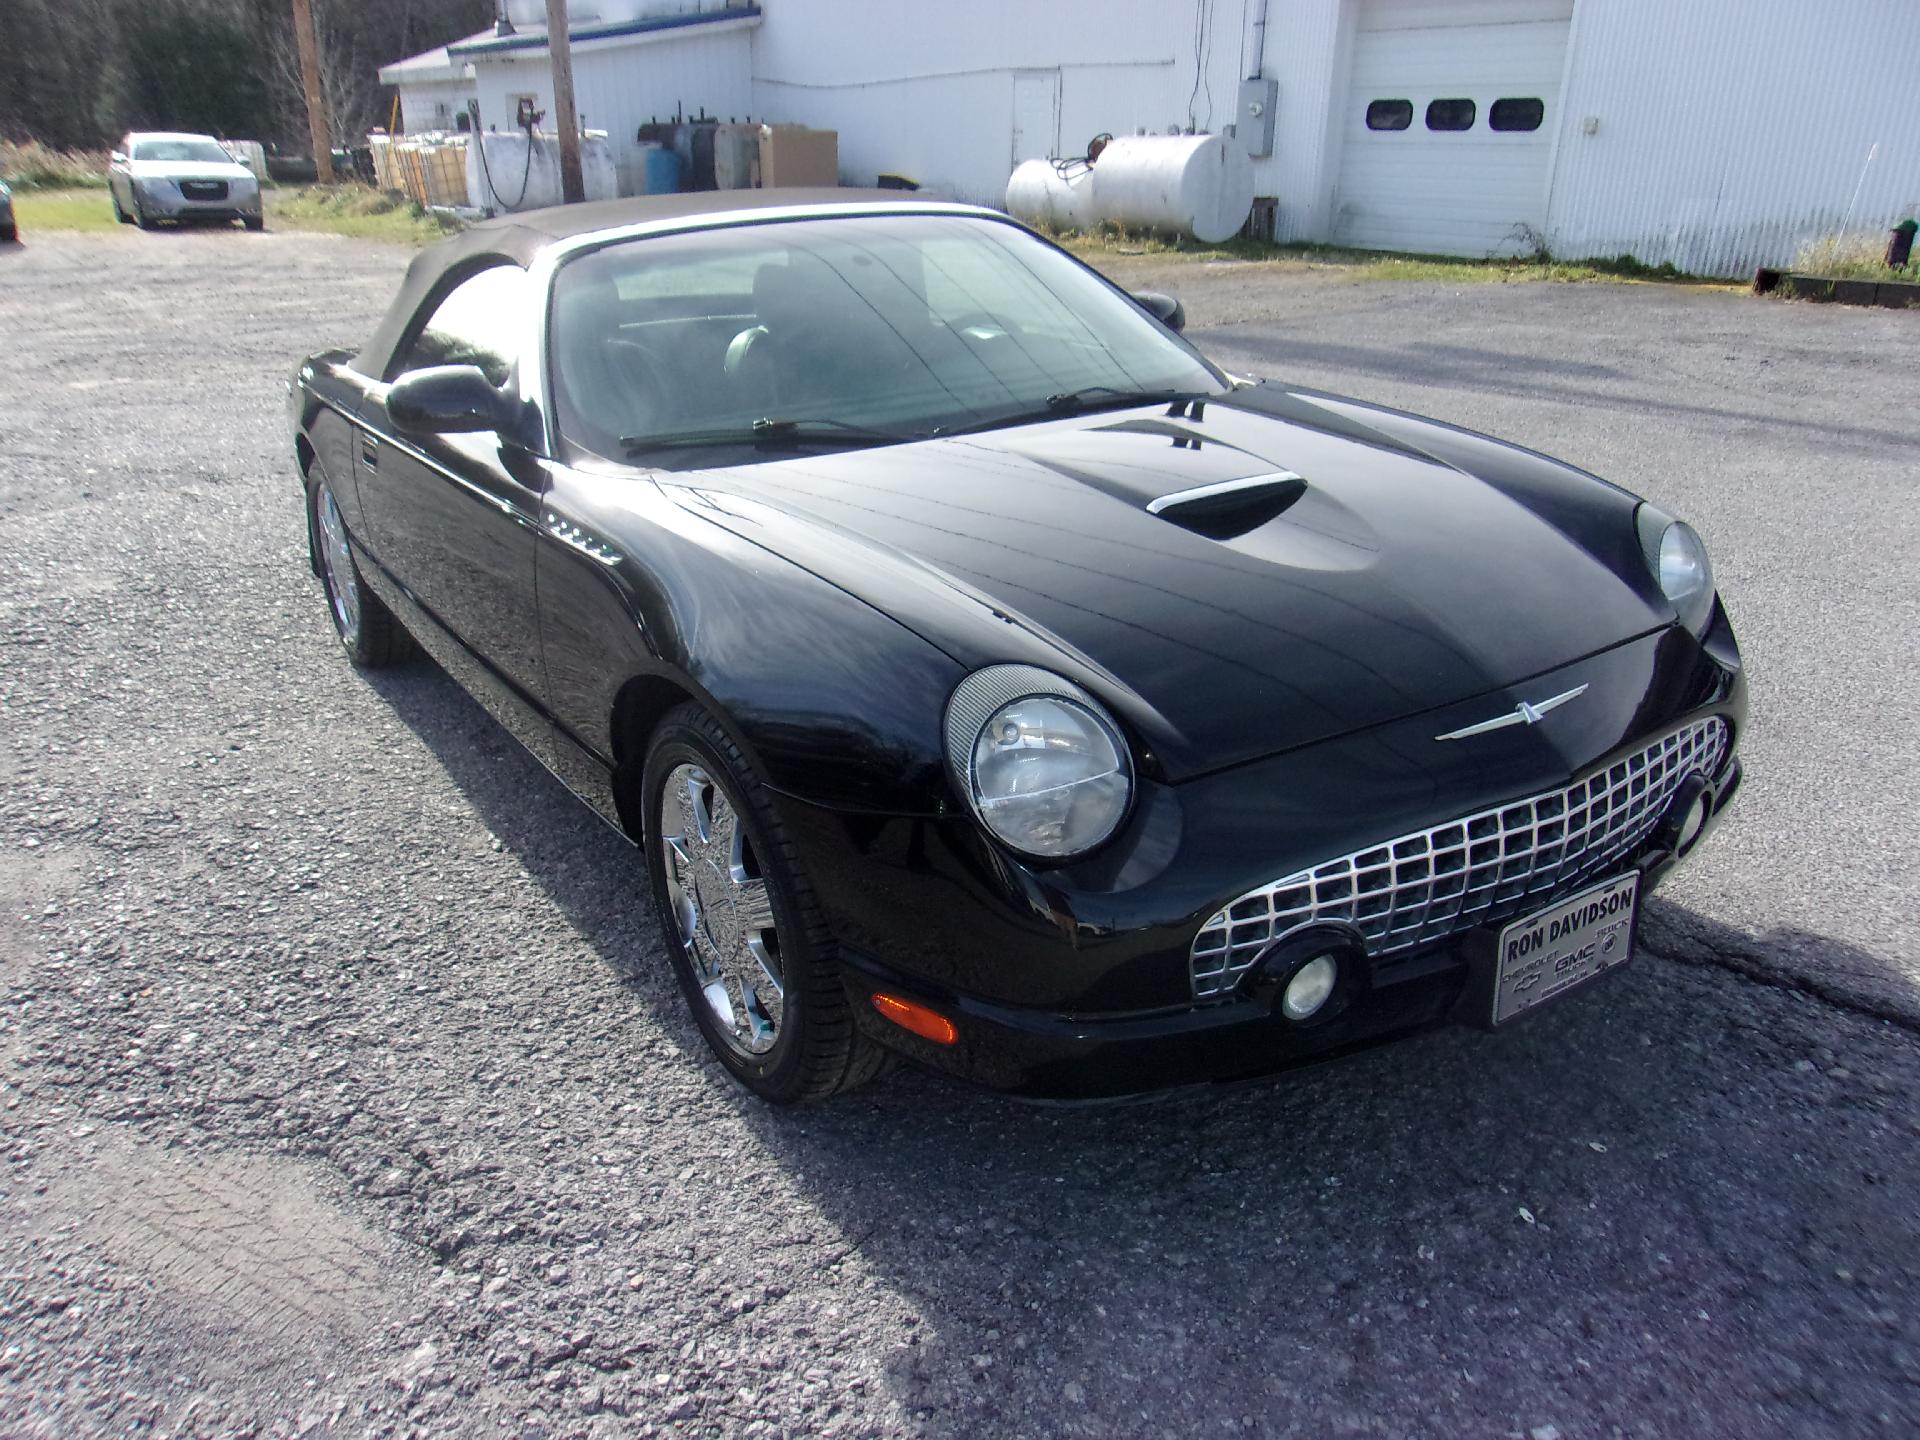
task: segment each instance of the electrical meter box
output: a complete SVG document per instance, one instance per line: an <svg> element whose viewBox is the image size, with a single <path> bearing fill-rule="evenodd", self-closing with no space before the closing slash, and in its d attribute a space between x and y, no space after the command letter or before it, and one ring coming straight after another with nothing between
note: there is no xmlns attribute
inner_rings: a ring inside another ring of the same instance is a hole
<svg viewBox="0 0 1920 1440"><path fill-rule="evenodd" d="M1256 77L1243 80L1240 85L1236 132L1248 155L1256 157L1270 156L1273 151L1277 102L1277 80Z"/></svg>

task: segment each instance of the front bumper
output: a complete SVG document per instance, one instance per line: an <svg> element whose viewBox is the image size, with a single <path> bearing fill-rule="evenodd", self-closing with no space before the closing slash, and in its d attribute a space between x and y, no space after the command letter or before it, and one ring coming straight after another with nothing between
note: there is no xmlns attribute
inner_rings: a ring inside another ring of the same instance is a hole
<svg viewBox="0 0 1920 1440"><path fill-rule="evenodd" d="M1345 1009L1322 1023L1294 1024L1280 1008L1281 987L1256 971L1226 1001L1136 1014L1084 1015L1003 1005L932 986L858 953L842 951L844 975L856 1021L870 1037L922 1065L981 1086L1037 1100L1064 1102L1116 1101L1191 1088L1251 1081L1329 1060L1450 1023L1484 1027L1490 1019L1474 999L1491 989L1475 972L1494 963L1486 930L1465 931L1432 946L1370 965ZM894 1027L870 1003L873 993L889 993L950 1015L960 1038L943 1046ZM1640 870L1642 900L1683 858L1656 838L1614 873ZM1689 854L1710 831L1741 781L1741 766L1736 758L1709 784L1709 819L1687 847Z"/></svg>
<svg viewBox="0 0 1920 1440"><path fill-rule="evenodd" d="M922 1064L998 1089L1053 1099L1112 1098L1195 1083L1239 1080L1322 1059L1454 1018L1479 930L1464 928L1400 950L1370 946L1365 987L1334 1020L1302 1027L1282 1019L1256 965L1224 995L1204 992L1191 950L1203 924L1224 905L1281 877L1426 826L1569 785L1710 716L1725 722L1726 748L1707 783L1711 824L1736 789L1747 696L1731 632L1720 615L1704 643L1674 627L1529 680L1507 703L1587 685L1586 701L1555 712L1552 723L1504 729L1476 744L1436 743L1436 737L1500 712L1500 697L1485 697L1174 786L1143 778L1134 811L1114 841L1084 862L1048 869L1024 867L987 842L971 819L852 816L783 798L781 809L840 944L854 1013L872 1036ZM870 1004L879 989L949 1014L961 1037L941 1047L892 1026ZM1649 890L1675 861L1671 834L1661 825L1607 859L1608 874L1641 866ZM1513 916L1488 914L1461 922L1493 929ZM1558 897L1528 895L1527 914Z"/></svg>
<svg viewBox="0 0 1920 1440"><path fill-rule="evenodd" d="M135 186L140 209L151 219L171 221L207 220L212 221L257 220L263 215L261 193L257 188L246 194L232 194L213 200L198 200L186 197L175 184L149 182Z"/></svg>

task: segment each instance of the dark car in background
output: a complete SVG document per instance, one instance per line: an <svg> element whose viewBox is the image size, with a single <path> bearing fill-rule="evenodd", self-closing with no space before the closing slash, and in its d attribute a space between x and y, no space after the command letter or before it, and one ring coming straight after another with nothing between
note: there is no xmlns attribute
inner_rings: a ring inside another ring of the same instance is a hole
<svg viewBox="0 0 1920 1440"><path fill-rule="evenodd" d="M108 174L111 205L116 219L146 229L161 221L242 222L249 231L264 229L261 189L255 174L210 136L159 132L128 133L111 155Z"/></svg>
<svg viewBox="0 0 1920 1440"><path fill-rule="evenodd" d="M409 633L599 813L642 848L677 975L704 1037L733 1076L770 1101L820 1099L872 1075L892 1056L1027 1096L1083 1100L1251 1078L1450 1021L1499 1027L1621 967L1648 891L1698 844L1737 788L1746 692L1739 653L1699 536L1653 505L1562 462L1428 419L1217 369L1179 335L1180 308L1164 296L1133 296L998 213L878 194L752 191L582 205L485 223L422 254L369 342L306 361L289 392L314 568L349 658L366 667L397 659Z"/></svg>

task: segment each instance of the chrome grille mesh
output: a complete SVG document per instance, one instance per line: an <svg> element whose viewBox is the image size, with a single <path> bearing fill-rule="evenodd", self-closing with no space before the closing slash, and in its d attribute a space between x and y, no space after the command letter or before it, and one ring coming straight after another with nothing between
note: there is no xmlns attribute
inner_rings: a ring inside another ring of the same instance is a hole
<svg viewBox="0 0 1920 1440"><path fill-rule="evenodd" d="M1359 929L1375 957L1421 946L1476 926L1518 915L1571 891L1632 853L1654 829L1683 778L1692 771L1715 774L1725 754L1726 722L1715 717L1692 724L1570 786L1408 834L1285 877L1248 893L1210 917L1191 947L1190 974L1196 1000L1225 997L1274 938L1309 922L1345 922Z"/></svg>

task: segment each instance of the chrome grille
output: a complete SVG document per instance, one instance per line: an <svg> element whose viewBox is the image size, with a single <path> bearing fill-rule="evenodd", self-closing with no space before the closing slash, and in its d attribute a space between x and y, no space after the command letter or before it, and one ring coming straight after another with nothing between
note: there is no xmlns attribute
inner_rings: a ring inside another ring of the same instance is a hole
<svg viewBox="0 0 1920 1440"><path fill-rule="evenodd" d="M1190 962L1192 990L1197 1001L1228 995L1272 939L1310 922L1344 922L1359 929L1375 957L1420 947L1464 930L1523 913L1571 891L1632 854L1654 829L1684 777L1695 770L1712 776L1724 760L1728 731L1723 719L1698 721L1570 786L1408 834L1285 877L1248 893L1210 917L1192 943Z"/></svg>
<svg viewBox="0 0 1920 1440"><path fill-rule="evenodd" d="M227 181L186 179L179 182L179 187L184 197L190 200L199 201L227 199L229 187Z"/></svg>

